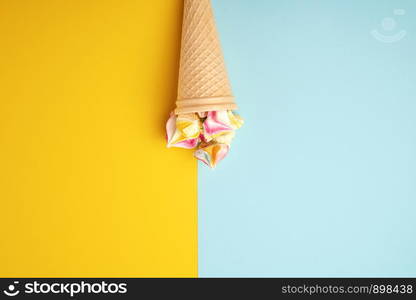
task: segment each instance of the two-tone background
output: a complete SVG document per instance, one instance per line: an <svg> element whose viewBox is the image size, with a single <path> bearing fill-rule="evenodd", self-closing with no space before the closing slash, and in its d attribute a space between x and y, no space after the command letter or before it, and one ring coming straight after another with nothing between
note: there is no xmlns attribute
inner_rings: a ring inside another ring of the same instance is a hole
<svg viewBox="0 0 416 300"><path fill-rule="evenodd" d="M233 89L246 123L238 133L229 155L215 171L197 165L190 151L165 148L164 123L175 102L182 7L182 0L124 1L0 0L0 276L132 277L147 276L416 276L416 2L409 0L330 1L212 0Z"/></svg>

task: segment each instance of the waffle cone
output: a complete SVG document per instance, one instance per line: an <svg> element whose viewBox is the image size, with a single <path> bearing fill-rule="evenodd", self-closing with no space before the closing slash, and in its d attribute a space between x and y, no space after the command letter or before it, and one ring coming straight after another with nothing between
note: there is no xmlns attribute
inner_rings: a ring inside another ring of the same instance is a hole
<svg viewBox="0 0 416 300"><path fill-rule="evenodd" d="M178 93L175 114L221 110L233 110L237 109L231 89L225 65L219 38L211 5L210 0L184 0L184 9L181 46Z"/></svg>

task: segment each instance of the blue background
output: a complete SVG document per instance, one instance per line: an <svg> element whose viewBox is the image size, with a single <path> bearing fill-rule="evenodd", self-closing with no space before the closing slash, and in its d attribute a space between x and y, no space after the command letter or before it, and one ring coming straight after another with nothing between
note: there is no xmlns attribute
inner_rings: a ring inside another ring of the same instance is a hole
<svg viewBox="0 0 416 300"><path fill-rule="evenodd" d="M416 14L416 1L358 0L353 1L297 0L214 0L213 4L227 64L235 95L246 123L238 133L229 155L214 172L203 166L199 165L199 276L416 276ZM382 43L369 33L375 28L382 34L391 35L405 29L408 35L394 43ZM386 17L392 17L399 23L393 31L384 30L379 22ZM396 8L405 9L405 15L393 15Z"/></svg>

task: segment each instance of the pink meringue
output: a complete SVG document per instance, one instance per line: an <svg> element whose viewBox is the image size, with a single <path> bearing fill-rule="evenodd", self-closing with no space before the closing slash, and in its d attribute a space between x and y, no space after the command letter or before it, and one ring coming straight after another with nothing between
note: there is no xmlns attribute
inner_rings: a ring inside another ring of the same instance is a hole
<svg viewBox="0 0 416 300"><path fill-rule="evenodd" d="M167 136L167 147L176 147L190 149L197 148L194 154L196 158L212 168L214 168L229 152L231 142L235 135L235 130L241 127L243 123L242 118L230 111L211 111L199 113L183 114L176 115L172 113L166 125Z"/></svg>
<svg viewBox="0 0 416 300"><path fill-rule="evenodd" d="M200 121L198 117L193 114L187 114L176 116L175 114L171 114L170 118L168 120L166 125L167 137L167 147L176 147L190 149L194 148L198 145L199 141L200 129Z"/></svg>

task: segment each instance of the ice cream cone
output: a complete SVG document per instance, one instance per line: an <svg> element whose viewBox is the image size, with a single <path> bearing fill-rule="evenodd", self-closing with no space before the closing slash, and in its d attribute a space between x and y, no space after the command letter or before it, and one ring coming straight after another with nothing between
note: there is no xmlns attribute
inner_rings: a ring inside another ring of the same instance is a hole
<svg viewBox="0 0 416 300"><path fill-rule="evenodd" d="M233 110L237 109L231 89L225 65L219 38L216 27L211 5L210 0L184 0L184 10L182 32L181 51L178 90L175 113L177 114L221 110Z"/></svg>

